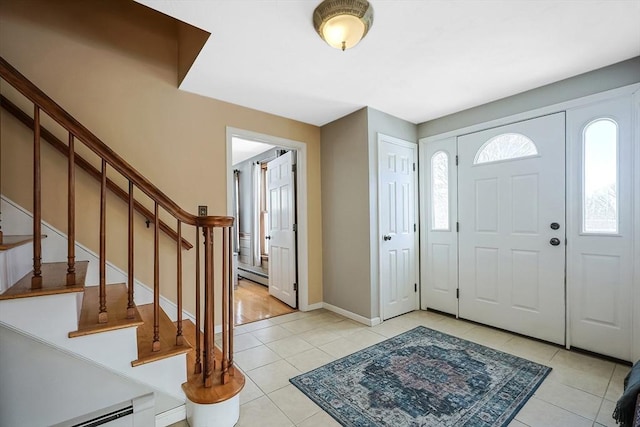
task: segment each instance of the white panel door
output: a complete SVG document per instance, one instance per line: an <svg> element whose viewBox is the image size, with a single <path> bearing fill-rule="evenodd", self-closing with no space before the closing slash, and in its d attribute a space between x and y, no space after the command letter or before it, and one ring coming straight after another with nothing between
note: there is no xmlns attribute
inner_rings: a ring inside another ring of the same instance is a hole
<svg viewBox="0 0 640 427"><path fill-rule="evenodd" d="M297 300L296 281L296 242L294 226L295 220L295 191L293 170L292 166L295 162L294 152L290 151L267 163L267 178L269 226L269 293L292 307L296 307Z"/></svg>
<svg viewBox="0 0 640 427"><path fill-rule="evenodd" d="M417 187L416 163L416 144L390 137L379 135L378 140L379 164L379 203L380 270L379 281L381 290L382 312L382 321L414 310L418 309L417 274L417 248L418 248L416 191Z"/></svg>
<svg viewBox="0 0 640 427"><path fill-rule="evenodd" d="M459 173L459 312L461 317L559 344L565 344L565 125L564 112L458 137Z"/></svg>
<svg viewBox="0 0 640 427"><path fill-rule="evenodd" d="M633 295L632 290L633 269L632 200L632 176L631 101L629 96L620 99L594 104L567 112L567 128L571 161L569 170L570 220L568 254L569 258L567 284L568 288L570 329L569 342L572 346L631 361L632 323L631 307Z"/></svg>
<svg viewBox="0 0 640 427"><path fill-rule="evenodd" d="M426 221L422 226L423 240L421 254L422 263L421 276L422 281L421 308L426 309L433 309L456 315L458 314L458 302L456 294L458 286L458 238L456 229L457 211L457 201L456 138L452 137L442 140L428 143L424 148L421 159L422 170L428 171L421 179L423 185L421 194L427 196L422 200Z"/></svg>

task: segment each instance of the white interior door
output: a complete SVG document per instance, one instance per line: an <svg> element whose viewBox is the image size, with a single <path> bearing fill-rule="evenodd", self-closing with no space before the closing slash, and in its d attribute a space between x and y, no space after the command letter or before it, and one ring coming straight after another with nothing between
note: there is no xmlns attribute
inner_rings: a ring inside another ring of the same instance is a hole
<svg viewBox="0 0 640 427"><path fill-rule="evenodd" d="M627 96L617 99L567 111L567 129L569 137L570 159L569 188L571 196L570 209L568 284L570 330L568 343L573 347L578 347L631 362L633 288L632 172L631 99Z"/></svg>
<svg viewBox="0 0 640 427"><path fill-rule="evenodd" d="M378 139L379 165L379 226L380 282L383 320L418 309L417 247L418 248L416 191L417 187L416 159L417 145L413 143L385 136L379 134Z"/></svg>
<svg viewBox="0 0 640 427"><path fill-rule="evenodd" d="M564 112L458 137L459 171L459 311L461 317L560 344L565 342L565 123Z"/></svg>
<svg viewBox="0 0 640 427"><path fill-rule="evenodd" d="M293 151L289 151L267 164L267 178L269 229L269 293L292 307L296 308L297 298L296 271L296 239L294 227L295 221L295 191L293 167L295 160Z"/></svg>
<svg viewBox="0 0 640 427"><path fill-rule="evenodd" d="M426 214L426 223L422 227L424 242L421 252L422 265L421 274L423 289L421 305L423 309L433 309L456 315L458 314L458 301L457 297L458 279L458 237L456 228L457 212L457 195L456 136L442 140L431 142L423 148L421 163L428 172L421 179L423 186L421 194L427 195L423 200L423 210Z"/></svg>

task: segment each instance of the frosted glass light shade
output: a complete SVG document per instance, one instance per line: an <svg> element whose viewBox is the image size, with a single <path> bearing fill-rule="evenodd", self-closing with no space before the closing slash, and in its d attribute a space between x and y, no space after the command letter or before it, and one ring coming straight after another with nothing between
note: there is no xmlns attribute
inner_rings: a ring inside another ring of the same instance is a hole
<svg viewBox="0 0 640 427"><path fill-rule="evenodd" d="M332 47L344 50L347 48L351 48L358 44L362 38L364 33L365 27L362 21L356 17L351 15L339 15L328 20L325 24L322 31L324 40Z"/></svg>
<svg viewBox="0 0 640 427"><path fill-rule="evenodd" d="M373 20L373 9L367 0L324 0L315 8L313 18L314 26L321 38L327 42L332 47L343 50L354 47L366 35L372 24Z"/></svg>

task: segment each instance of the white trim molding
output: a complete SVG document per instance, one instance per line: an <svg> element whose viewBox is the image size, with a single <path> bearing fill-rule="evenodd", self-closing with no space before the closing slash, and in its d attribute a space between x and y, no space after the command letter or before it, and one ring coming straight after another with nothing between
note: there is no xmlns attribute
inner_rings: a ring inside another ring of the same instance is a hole
<svg viewBox="0 0 640 427"><path fill-rule="evenodd" d="M375 326L381 323L380 317L375 317L370 319L365 317L341 308L328 303L324 302L322 307L328 310L368 326Z"/></svg>
<svg viewBox="0 0 640 427"><path fill-rule="evenodd" d="M227 177L227 214L233 216L233 187L232 148L232 138L235 137L269 144L274 146L293 149L297 151L296 201L297 221L297 242L298 308L302 311L309 311L308 297L309 293L308 286L309 281L308 252L308 233L307 170L307 143L277 137L232 127L226 127Z"/></svg>
<svg viewBox="0 0 640 427"><path fill-rule="evenodd" d="M182 403L182 405L164 412L160 413L155 416L155 427L166 427L176 423L180 421L186 420L187 415L186 410L186 405Z"/></svg>

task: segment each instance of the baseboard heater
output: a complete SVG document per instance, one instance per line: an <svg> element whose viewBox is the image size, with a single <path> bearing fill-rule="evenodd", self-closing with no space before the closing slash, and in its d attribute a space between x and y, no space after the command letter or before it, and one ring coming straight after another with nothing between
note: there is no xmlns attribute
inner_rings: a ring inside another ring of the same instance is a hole
<svg viewBox="0 0 640 427"><path fill-rule="evenodd" d="M110 422L129 415L132 415L134 411L132 404L128 406L108 413L80 423L72 425L71 427L94 427L106 424Z"/></svg>
<svg viewBox="0 0 640 427"><path fill-rule="evenodd" d="M105 425L111 425L115 427L130 426L145 426L152 425L155 418L155 401L153 392L148 394L141 396L74 418L51 427L95 427Z"/></svg>
<svg viewBox="0 0 640 427"><path fill-rule="evenodd" d="M239 273L238 272L239 275L244 277L242 273L246 273L254 275L268 279L268 275L264 273L257 271L247 269L240 267L238 267Z"/></svg>

